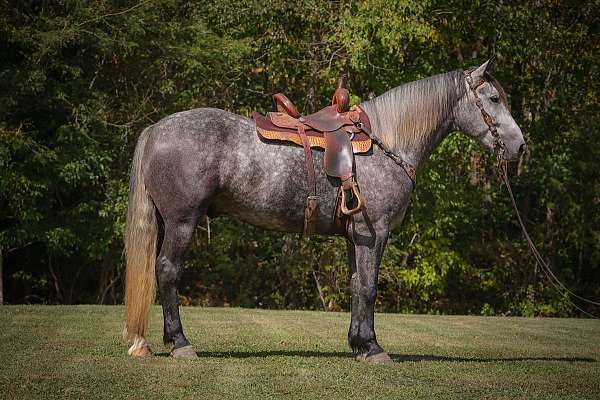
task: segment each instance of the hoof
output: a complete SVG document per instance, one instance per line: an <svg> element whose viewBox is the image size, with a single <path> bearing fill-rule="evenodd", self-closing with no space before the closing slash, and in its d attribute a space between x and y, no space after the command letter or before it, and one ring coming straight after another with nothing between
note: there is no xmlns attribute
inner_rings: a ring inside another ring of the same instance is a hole
<svg viewBox="0 0 600 400"><path fill-rule="evenodd" d="M171 357L178 359L186 359L190 360L197 359L199 358L195 351L192 345L189 345L175 349L170 353Z"/></svg>
<svg viewBox="0 0 600 400"><path fill-rule="evenodd" d="M128 353L131 357L143 357L152 356L153 354L150 347L149 343L142 337L136 337L134 340L133 345L129 348Z"/></svg>
<svg viewBox="0 0 600 400"><path fill-rule="evenodd" d="M369 355L365 353L358 354L355 358L357 361L362 362L369 364L392 364L393 361L386 352L381 352L373 355Z"/></svg>

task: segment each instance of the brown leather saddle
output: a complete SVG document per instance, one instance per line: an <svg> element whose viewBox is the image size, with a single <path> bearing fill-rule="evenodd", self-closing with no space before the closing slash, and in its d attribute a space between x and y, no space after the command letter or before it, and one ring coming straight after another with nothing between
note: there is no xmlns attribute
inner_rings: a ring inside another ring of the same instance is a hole
<svg viewBox="0 0 600 400"><path fill-rule="evenodd" d="M360 212L364 207L364 200L354 174L354 154L368 152L372 145L370 124L367 114L357 106L349 107L349 92L346 86L347 78L344 74L339 80L330 105L310 115L301 116L292 102L283 93L278 93L273 96L278 112L270 112L265 116L255 112L251 115L256 123L258 135L264 139L291 142L303 146L307 168L309 188L304 225L304 235L309 236L314 230L317 206L316 186L311 148L324 149L324 168L327 175L341 180L338 208L335 213L337 219ZM336 224L340 224L339 219Z"/></svg>

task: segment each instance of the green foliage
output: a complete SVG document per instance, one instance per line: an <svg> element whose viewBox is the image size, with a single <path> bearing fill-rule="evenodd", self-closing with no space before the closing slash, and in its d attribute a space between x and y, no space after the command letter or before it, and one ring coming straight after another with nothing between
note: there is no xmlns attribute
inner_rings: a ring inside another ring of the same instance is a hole
<svg viewBox="0 0 600 400"><path fill-rule="evenodd" d="M0 11L0 244L4 260L5 300L12 302L120 302L122 243L129 165L138 133L146 126L171 113L194 107L220 107L243 115L272 108L270 94L279 91L289 92L303 113L325 104L340 72L349 72L353 104L410 80L480 63L494 54L498 60L497 76L509 94L512 112L527 138L529 151L511 173L518 202L533 238L557 275L579 294L600 299L600 192L598 163L600 152L598 101L600 88L597 0L583 2L542 0L531 2L372 0L359 2L308 0L292 3L281 0L208 2L161 0L148 1L5 1ZM454 133L444 142L421 171L404 224L390 238L381 268L377 307L383 311L564 316L574 314L566 299L554 291L532 262L505 193L494 172L494 161L467 138ZM210 239L204 223L192 244L180 293L183 303L339 310L350 308L349 275L342 238L299 241L296 236L267 232L225 218L210 222Z"/></svg>

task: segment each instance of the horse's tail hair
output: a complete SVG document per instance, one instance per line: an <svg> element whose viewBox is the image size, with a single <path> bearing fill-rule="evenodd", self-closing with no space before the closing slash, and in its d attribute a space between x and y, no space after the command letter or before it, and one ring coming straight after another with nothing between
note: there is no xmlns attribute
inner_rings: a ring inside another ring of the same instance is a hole
<svg viewBox="0 0 600 400"><path fill-rule="evenodd" d="M155 207L145 187L142 164L144 151L150 131L147 127L140 136L135 149L130 177L128 206L125 235L125 252L126 260L125 283L125 295L126 315L123 336L125 340L133 340L134 344L130 352L142 341L143 342L148 323L148 316L150 308L155 298L156 287L155 266L157 238L157 227Z"/></svg>

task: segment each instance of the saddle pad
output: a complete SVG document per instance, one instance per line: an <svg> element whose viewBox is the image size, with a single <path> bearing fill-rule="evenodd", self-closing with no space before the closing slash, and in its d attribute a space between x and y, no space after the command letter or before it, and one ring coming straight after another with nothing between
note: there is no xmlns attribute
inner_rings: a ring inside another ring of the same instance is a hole
<svg viewBox="0 0 600 400"><path fill-rule="evenodd" d="M278 126L273 123L269 117L254 112L251 117L255 122L259 137L269 140L276 140L290 142L302 146L302 141L298 133L296 128ZM353 151L356 154L368 152L371 148L372 144L371 138L362 131L351 132L357 130L355 126L348 126L349 135L352 135L351 140ZM306 129L306 134L311 147L325 149L325 139L323 133L312 129ZM286 122L285 126L293 126L293 124Z"/></svg>

